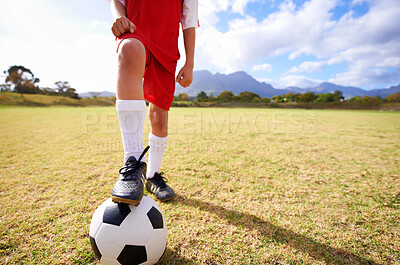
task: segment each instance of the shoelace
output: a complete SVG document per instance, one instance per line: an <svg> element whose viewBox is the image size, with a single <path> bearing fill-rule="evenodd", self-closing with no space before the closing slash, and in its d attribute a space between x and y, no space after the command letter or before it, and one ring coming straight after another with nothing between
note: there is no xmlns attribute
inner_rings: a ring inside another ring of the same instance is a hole
<svg viewBox="0 0 400 265"><path fill-rule="evenodd" d="M161 188L165 188L166 186L166 182L168 181L166 177L163 176L164 172L159 172L161 173L156 172L153 178L154 182Z"/></svg>
<svg viewBox="0 0 400 265"><path fill-rule="evenodd" d="M140 166L140 162L141 160L149 149L150 147L151 146L147 146L142 153L139 158L139 159L131 162L125 163L125 165L121 168L119 169L119 173L124 177L123 180L128 180L133 179L128 177L133 175L129 173L131 173L136 171Z"/></svg>

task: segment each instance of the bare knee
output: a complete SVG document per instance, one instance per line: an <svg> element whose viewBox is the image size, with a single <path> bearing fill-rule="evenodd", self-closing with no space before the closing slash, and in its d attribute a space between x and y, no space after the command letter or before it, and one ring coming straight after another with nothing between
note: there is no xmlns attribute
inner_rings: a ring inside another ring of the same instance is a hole
<svg viewBox="0 0 400 265"><path fill-rule="evenodd" d="M139 40L135 39L126 39L122 41L118 50L118 64L117 87L117 98L120 99L134 99L132 100L140 99L140 100L144 98L143 92L142 79L144 74L145 68L145 64L146 52L143 44Z"/></svg>
<svg viewBox="0 0 400 265"><path fill-rule="evenodd" d="M145 63L146 53L144 45L138 40L136 39L126 39L122 41L118 50L118 60L119 64L124 66L125 67L139 67L144 69Z"/></svg>

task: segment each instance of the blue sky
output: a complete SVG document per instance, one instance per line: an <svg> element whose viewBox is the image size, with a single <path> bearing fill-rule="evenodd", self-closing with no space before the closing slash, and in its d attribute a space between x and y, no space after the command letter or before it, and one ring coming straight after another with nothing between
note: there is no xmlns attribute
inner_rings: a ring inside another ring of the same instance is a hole
<svg viewBox="0 0 400 265"><path fill-rule="evenodd" d="M197 31L196 70L206 69L214 73L218 72L227 74L236 71L245 71L260 81L264 81L278 88L290 86L309 87L326 81L348 86L357 86L367 89L388 87L400 83L400 0L203 0L199 0L200 27ZM69 81L78 92L91 91L115 91L116 69L115 43L110 28L113 21L109 9L109 3L105 0L75 0L63 1L41 0L22 0L18 1L1 1L0 6L0 70L5 70L12 65L25 65L41 80L40 86L51 86L57 81ZM182 58L177 66L182 66L185 60L182 39L180 45Z"/></svg>

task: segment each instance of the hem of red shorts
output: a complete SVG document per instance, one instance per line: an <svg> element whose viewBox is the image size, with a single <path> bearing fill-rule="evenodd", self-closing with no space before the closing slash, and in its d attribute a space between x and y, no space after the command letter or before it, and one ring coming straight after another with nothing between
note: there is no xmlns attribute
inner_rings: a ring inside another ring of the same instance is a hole
<svg viewBox="0 0 400 265"><path fill-rule="evenodd" d="M117 40L117 52L118 52L120 45L124 39L133 38L139 40L144 45L146 52L146 66L147 68L147 63L149 59L148 57L151 52L147 45L147 44L144 38L137 34L133 35L132 33L126 33L128 34L122 36L122 38L116 38ZM159 107L167 111L169 111L172 104L172 100L170 104L166 103L168 104L158 102L154 97L149 97L149 96L145 94L144 97L146 100ZM159 63L169 72L161 62ZM173 75L174 77L175 73L175 71Z"/></svg>
<svg viewBox="0 0 400 265"><path fill-rule="evenodd" d="M148 47L146 42L144 38L137 34L133 35L133 33L127 33L123 35L121 36L123 37L118 37L116 38L117 46L116 52L118 53L119 48L123 40L128 39L134 39L138 40L142 43L146 50L146 55L147 53Z"/></svg>
<svg viewBox="0 0 400 265"><path fill-rule="evenodd" d="M149 97L146 95L145 94L144 98L151 103L167 111L169 111L172 104L172 101L171 104L167 105L163 104L159 104L159 102L158 102L153 98Z"/></svg>

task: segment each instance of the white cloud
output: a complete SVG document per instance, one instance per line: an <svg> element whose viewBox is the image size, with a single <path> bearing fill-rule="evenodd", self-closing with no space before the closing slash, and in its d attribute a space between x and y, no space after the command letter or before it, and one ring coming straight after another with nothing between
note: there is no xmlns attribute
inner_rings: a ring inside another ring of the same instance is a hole
<svg viewBox="0 0 400 265"><path fill-rule="evenodd" d="M30 69L41 80L40 87L51 86L57 81L67 81L80 92L87 91L115 90L116 65L115 58L115 41L111 34L103 33L105 27L109 32L109 26L106 22L94 21L85 25L74 24L64 18L58 16L41 1L19 0L21 1L1 1L0 6L0 24L7 29L13 29L0 36L0 59L0 70L5 70L12 65L22 65Z"/></svg>
<svg viewBox="0 0 400 265"><path fill-rule="evenodd" d="M292 86L304 88L314 87L322 83L324 81L322 80L314 79L299 75L288 75L283 77L279 80L282 85L283 83L283 87L287 87Z"/></svg>
<svg viewBox="0 0 400 265"><path fill-rule="evenodd" d="M271 85L275 88L280 89L286 88L287 87L286 84L283 83L278 80L267 78L256 78L256 80L260 82L264 82Z"/></svg>
<svg viewBox="0 0 400 265"><path fill-rule="evenodd" d="M217 13L220 12L227 11L228 9L232 4L232 0L221 0L217 1L213 0L203 0L199 1L199 16L200 24L202 28L207 27L205 28L215 25L219 20Z"/></svg>
<svg viewBox="0 0 400 265"><path fill-rule="evenodd" d="M275 81L274 86L283 87L287 85L306 86L322 82L302 75L285 75L312 72L323 70L325 65L341 64L347 66L344 71L333 76L329 81L340 84L361 86L373 82L400 82L400 13L400 1L388 0L352 0L353 7L365 3L370 5L367 15L357 16L350 12L341 17L340 21L333 21L332 9L341 4L342 0L308 0L296 6L299 1L289 0L271 1L271 5L278 5L278 10L261 19L252 17L244 12L246 6L251 2L260 0L200 0L199 5L200 27L197 31L196 50L196 69L206 69L225 73L241 70L263 71L268 72L281 68L265 63L270 58L278 56L287 56L289 60L299 59L301 55L306 55L308 61L301 63L282 74L282 78ZM0 70L5 70L11 65L17 64L29 67L40 80L42 86L49 85L60 80L68 81L80 91L95 90L114 90L115 74L116 69L115 42L109 29L112 25L97 18L84 24L72 23L56 14L42 1L0 1ZM217 27L221 14L239 14L238 18L228 22L228 31L222 33ZM183 65L184 53L182 38L179 43L182 56L179 66Z"/></svg>
<svg viewBox="0 0 400 265"><path fill-rule="evenodd" d="M312 0L307 2L297 11L292 1L286 1L279 6L279 11L271 14L259 23L254 17L246 16L241 19L236 19L229 22L229 31L225 33L219 32L215 26L205 29L199 34L198 38L200 42L198 46L200 49L204 49L206 55L210 58L212 63L224 72L228 72L243 69L243 66L248 66L254 63L256 59L266 58L298 50L298 47L305 47L311 43L318 42L325 30L331 27L329 10L335 6L336 0Z"/></svg>
<svg viewBox="0 0 400 265"><path fill-rule="evenodd" d="M342 2L338 0L308 0L301 6L296 6L292 0L282 2L278 11L270 14L262 21L258 21L254 18L245 14L243 18L229 21L229 31L224 33L219 31L214 24L202 29L198 37L199 42L197 51L203 58L204 64L201 68L213 67L225 73L248 68L252 69L252 65L257 61L264 60L276 56L287 54L289 59L293 60L301 55L314 56L318 61L312 62L305 62L289 70L288 73L294 73L311 72L323 70L324 64L332 65L338 63L347 64L348 68L345 72L338 74L330 80L342 83L347 82L351 85L362 85L377 80L384 82L388 75L393 82L400 82L400 77L392 77L393 70L383 69L389 67L398 69L400 58L400 26L400 1L386 0L353 0L353 6L366 2L370 5L369 12L362 16L355 16L353 12L346 13L339 21L333 21L332 10ZM374 78L367 78L366 74L371 74ZM229 4L224 9L229 9Z"/></svg>
<svg viewBox="0 0 400 265"><path fill-rule="evenodd" d="M338 74L329 81L341 84L360 86L366 84L377 83L400 82L400 28L396 25L400 24L400 1L380 0L382 1L370 1L372 5L369 13L362 17L356 18L349 16L343 17L338 24L320 44L325 45L329 43L336 43L336 53L331 53L330 64L338 62L347 62L349 65L346 71Z"/></svg>
<svg viewBox="0 0 400 265"><path fill-rule="evenodd" d="M289 73L293 73L312 72L319 71L323 70L324 66L327 63L324 61L308 61L301 63L298 67L296 66L292 67L288 72Z"/></svg>
<svg viewBox="0 0 400 265"><path fill-rule="evenodd" d="M325 81L321 80L315 79L300 75L287 75L277 80L272 79L268 78L257 78L257 81L262 82L266 82L264 83L270 84L275 88L279 89L283 89L291 86L294 87L306 88L315 87Z"/></svg>
<svg viewBox="0 0 400 265"><path fill-rule="evenodd" d="M368 84L379 83L396 83L400 81L400 68L388 69L383 67L375 66L371 66L367 64L362 60L358 60L350 65L348 69L344 72L336 74L333 78L329 79L329 81L340 85L351 86L360 86Z"/></svg>
<svg viewBox="0 0 400 265"><path fill-rule="evenodd" d="M252 68L253 73L255 71L262 71L271 72L272 70L272 65L267 63L263 63L265 64L254 65Z"/></svg>
<svg viewBox="0 0 400 265"><path fill-rule="evenodd" d="M359 5L365 3L371 3L374 1L372 0L353 0L351 4L354 6Z"/></svg>
<svg viewBox="0 0 400 265"><path fill-rule="evenodd" d="M234 0L232 6L232 11L238 13L242 15L245 15L245 8L247 5L247 4L251 2L255 2L257 0Z"/></svg>
<svg viewBox="0 0 400 265"><path fill-rule="evenodd" d="M111 25L108 23L104 21L94 20L88 24L93 28L97 28L102 27L108 30L112 29L111 28Z"/></svg>

